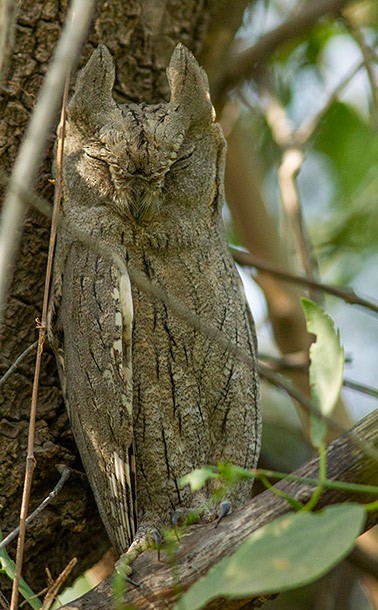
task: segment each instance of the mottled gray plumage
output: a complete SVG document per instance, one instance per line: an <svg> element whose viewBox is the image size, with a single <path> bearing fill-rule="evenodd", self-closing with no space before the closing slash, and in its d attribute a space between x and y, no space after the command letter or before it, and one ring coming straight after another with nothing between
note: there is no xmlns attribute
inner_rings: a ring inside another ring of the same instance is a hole
<svg viewBox="0 0 378 610"><path fill-rule="evenodd" d="M187 488L179 489L180 477L195 468L226 460L247 467L255 467L260 448L259 388L256 370L219 342L195 329L170 308L129 282L110 261L113 254L138 271L210 326L219 329L226 339L256 361L256 345L253 324L236 270L228 252L222 220L225 141L211 105L206 75L188 50L178 44L168 67L171 102L157 105L117 105L113 99L114 65L107 48L99 46L81 73L68 108L64 160L64 223L59 231L50 314L50 333L57 357L73 432L108 535L119 552L126 552L135 535L170 522L171 515L180 507L196 507L211 497L211 484L195 498ZM76 225L107 247L109 259L94 250L67 229L67 224ZM228 496L235 508L250 496L251 482L237 485Z"/></svg>

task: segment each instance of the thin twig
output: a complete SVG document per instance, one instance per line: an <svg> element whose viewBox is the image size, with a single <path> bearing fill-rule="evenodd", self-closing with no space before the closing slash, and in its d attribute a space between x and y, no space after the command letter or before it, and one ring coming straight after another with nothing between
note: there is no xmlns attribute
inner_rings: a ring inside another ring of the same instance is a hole
<svg viewBox="0 0 378 610"><path fill-rule="evenodd" d="M46 331L49 296L54 252L62 188L63 143L64 139L66 108L69 86L69 72L65 76L63 95L61 102L62 106L58 134L57 167L57 173L53 215L51 227L44 291L41 322L37 321L39 333L31 402L25 477L24 483L20 516L19 532L17 545L15 578L13 582L11 604L11 610L17 610L18 604L18 592L22 569L26 528L26 523L30 494L33 473L35 465L34 448L35 427L41 364Z"/></svg>
<svg viewBox="0 0 378 610"><path fill-rule="evenodd" d="M349 379L344 379L343 384L346 387L353 390L367 395L376 398L378 398L378 389L364 384L361 384Z"/></svg>
<svg viewBox="0 0 378 610"><path fill-rule="evenodd" d="M173 310L186 322L233 353L236 357L251 367L255 366L254 360L240 348L232 344L220 330L202 321L200 317L188 310L187 306L170 296L158 286L151 283L149 279L136 269L126 265L119 256L109 251L108 245L98 240L81 228L60 217L59 222L59 227L71 233L91 250L98 253L113 264L118 270L121 276L129 277L140 290L162 302ZM283 280L307 286L312 283L314 287L334 295L352 304L361 305L378 313L378 306L359 297L351 290L311 281L306 278L287 273L255 258L250 253L231 247L231 252L236 262L242 265L255 267L272 274ZM327 421L328 425L340 433L347 430L329 418L325 418L307 397L286 380L280 376L280 379L265 367L259 366L259 373L272 383L287 393L308 411ZM42 199L33 195L38 201L39 208L42 209L44 203ZM21 195L26 200L30 200L30 195L21 190Z"/></svg>
<svg viewBox="0 0 378 610"><path fill-rule="evenodd" d="M60 479L54 488L49 494L41 503L27 518L25 522L25 526L28 527L35 519L48 505L58 494L61 490L68 479L72 471L68 466L64 466L62 470ZM14 530L7 535L0 543L0 550L4 548L14 540L17 536L20 530L18 525Z"/></svg>
<svg viewBox="0 0 378 610"><path fill-rule="evenodd" d="M43 198L33 191L29 191L27 192L21 189L20 190L20 196L24 205L31 205L39 212L48 219L51 220L53 212L53 207L50 202ZM10 181L10 177L4 169L0 168L0 184L8 187Z"/></svg>
<svg viewBox="0 0 378 610"><path fill-rule="evenodd" d="M321 108L310 119L304 119L303 123L296 130L294 137L298 146L303 147L307 144L314 134L325 114L334 103L335 103L342 92L352 79L361 69L364 65L363 61L359 61L356 65L353 66L330 93L327 99Z"/></svg>
<svg viewBox="0 0 378 610"><path fill-rule="evenodd" d="M48 590L45 596L41 610L49 610L64 583L66 582L70 574L77 563L77 558L73 558L67 565L57 578L48 589Z"/></svg>
<svg viewBox="0 0 378 610"><path fill-rule="evenodd" d="M291 354L286 354L282 356L274 356L269 354L259 353L259 361L271 370L279 373L288 370L307 371L309 367L309 361L308 352L298 352ZM364 384L358 383L349 379L343 379L343 386L375 398L378 398L378 389Z"/></svg>
<svg viewBox="0 0 378 610"><path fill-rule="evenodd" d="M38 341L36 341L27 347L17 358L0 379L0 387L5 383L7 379L11 376L18 366L35 348L38 345Z"/></svg>
<svg viewBox="0 0 378 610"><path fill-rule="evenodd" d="M226 350L235 355L235 357L249 366L253 369L255 365L254 359L242 349L231 342L221 330L203 321L198 315L190 311L187 306L177 299L170 296L159 286L153 283L142 273L124 262L117 254L110 252L109 245L94 238L84 230L65 221L63 226L65 230L71 232L74 236L91 249L110 261L118 270L121 276L128 278L143 292L162 302L187 323L209 338L215 341ZM315 415L320 419L326 422L328 426L340 434L346 431L346 428L331 418L323 415L314 403L291 383L283 377L272 371L261 363L257 365L258 371L260 375L287 393L310 414ZM365 450L373 454L378 458L378 454L373 447L369 446Z"/></svg>
<svg viewBox="0 0 378 610"><path fill-rule="evenodd" d="M203 322L200 317L188 310L187 306L168 295L158 286L151 283L149 279L140 272L124 263L120 257L110 252L107 245L96 239L84 230L60 217L58 223L60 228L72 233L75 237L93 251L98 253L113 264L118 270L121 276L129 277L142 291L161 301L179 315L189 324L230 351L240 360L250 366L254 368L254 360L241 349L231 343L220 330ZM378 313L378 306L359 297L351 290L311 281L305 278L291 274L276 268L254 257L250 253L231 247L230 250L236 262L245 266L251 266L270 273L285 281L296 283L307 286L312 283L314 287L334 295L349 303L363 306ZM307 408L322 418L320 413L308 398L290 385L291 396L300 402L303 396L306 400L302 405ZM345 432L344 428L328 419L327 423L337 431ZM34 194L32 199L37 198L40 210L44 207L44 200ZM21 190L21 196L29 201L30 195ZM280 388L289 393L286 386L281 383ZM279 385L276 379L275 385Z"/></svg>
<svg viewBox="0 0 378 610"><path fill-rule="evenodd" d="M93 11L95 0L73 0L65 25L57 45L45 79L42 86L15 163L2 211L0 227L0 327L2 323L7 296L13 273L14 263L18 249L21 236L21 231L26 209L23 200L20 196L20 190L28 191L33 189L39 167L62 97L66 75L72 68L80 55L80 51Z"/></svg>
<svg viewBox="0 0 378 610"><path fill-rule="evenodd" d="M258 365L258 371L260 376L265 379L271 384L283 391L300 405L307 413L315 416L323 421L340 435L347 430L333 418L321 414L319 410L309 398L288 380L283 376L278 373L274 372L260 362ZM352 437L365 453L378 461L378 451L373 443L366 444L350 429Z"/></svg>
<svg viewBox="0 0 378 610"><path fill-rule="evenodd" d="M0 591L0 604L2 604L1 609L2 610L8 610L9 608L9 603L7 599L4 594Z"/></svg>
<svg viewBox="0 0 378 610"><path fill-rule="evenodd" d="M372 301L363 298L359 296L350 288L341 287L312 280L305 277L290 273L276 267L254 256L248 252L233 247L229 247L235 261L242 266L254 267L260 271L265 272L284 281L308 287L312 287L337 297L352 305L358 305L378 314L378 305Z"/></svg>

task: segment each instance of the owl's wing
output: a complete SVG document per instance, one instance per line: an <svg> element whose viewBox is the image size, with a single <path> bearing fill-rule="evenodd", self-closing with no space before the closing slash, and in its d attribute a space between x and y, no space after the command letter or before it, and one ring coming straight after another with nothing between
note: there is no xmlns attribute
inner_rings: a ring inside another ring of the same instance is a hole
<svg viewBox="0 0 378 610"><path fill-rule="evenodd" d="M110 539L119 552L126 552L135 534L136 522L135 458L134 454L132 412L132 297L129 279L95 252L91 251L82 244L74 242L67 247L65 255L58 250L50 310L50 325L52 329L53 343L58 362L66 404L75 439L101 515Z"/></svg>

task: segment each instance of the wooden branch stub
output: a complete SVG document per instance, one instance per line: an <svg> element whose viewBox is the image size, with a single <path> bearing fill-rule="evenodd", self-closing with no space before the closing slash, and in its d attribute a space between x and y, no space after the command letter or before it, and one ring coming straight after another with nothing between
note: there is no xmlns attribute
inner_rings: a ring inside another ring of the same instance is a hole
<svg viewBox="0 0 378 610"><path fill-rule="evenodd" d="M160 563L157 559L157 553L153 551L146 552L136 560L133 566L133 579L141 585L129 589L125 597L125 606L129 604L144 610L171 608L179 591L177 583L181 583L181 590L185 590L207 573L212 566L225 556L229 554L254 531L281 515L291 511L286 501L266 491L249 502L241 509L230 515L216 528L211 524L191 526L189 535L184 537L177 554L174 569L169 565L163 552ZM378 448L378 409L354 426L353 430L346 433L331 443L327 451L328 479L370 485L378 485L378 473L377 462L373 451L363 451L363 445ZM113 603L110 578L84 596L60 610L112 610ZM361 494L340 490L328 490L322 496L318 506L321 507L342 502L370 502L377 499L373 494ZM241 608L258 608L264 601L264 597L248 601L244 600L213 600L207 608L213 610L235 610ZM301 500L310 493L308 486L302 483L281 481L275 487ZM318 458L309 461L293 473L297 476L314 478L318 477ZM378 510L374 513L370 513L366 529L378 522Z"/></svg>

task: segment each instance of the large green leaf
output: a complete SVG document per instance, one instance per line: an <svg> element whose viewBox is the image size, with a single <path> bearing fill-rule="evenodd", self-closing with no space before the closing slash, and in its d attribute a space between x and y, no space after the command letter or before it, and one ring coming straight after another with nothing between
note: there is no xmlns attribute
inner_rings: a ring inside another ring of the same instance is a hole
<svg viewBox="0 0 378 610"><path fill-rule="evenodd" d="M233 555L222 560L203 578L193 585L175 605L174 610L199 610L209 601L217 597L243 598L266 593L275 593L305 585L324 575L351 551L356 537L361 533L365 519L365 512L362 506L355 504L345 504L328 507L319 513L300 512L283 516L253 533L245 542L241 544Z"/></svg>
<svg viewBox="0 0 378 610"><path fill-rule="evenodd" d="M302 298L302 306L305 314L308 332L313 333L316 337L316 341L310 346L310 375L311 395L314 402L322 415L329 417L337 403L342 385L344 362L344 351L340 344L339 332L335 330L333 319L319 305L308 299ZM327 423L314 415L311 419L311 439L315 447L319 447L323 443L327 428Z"/></svg>

